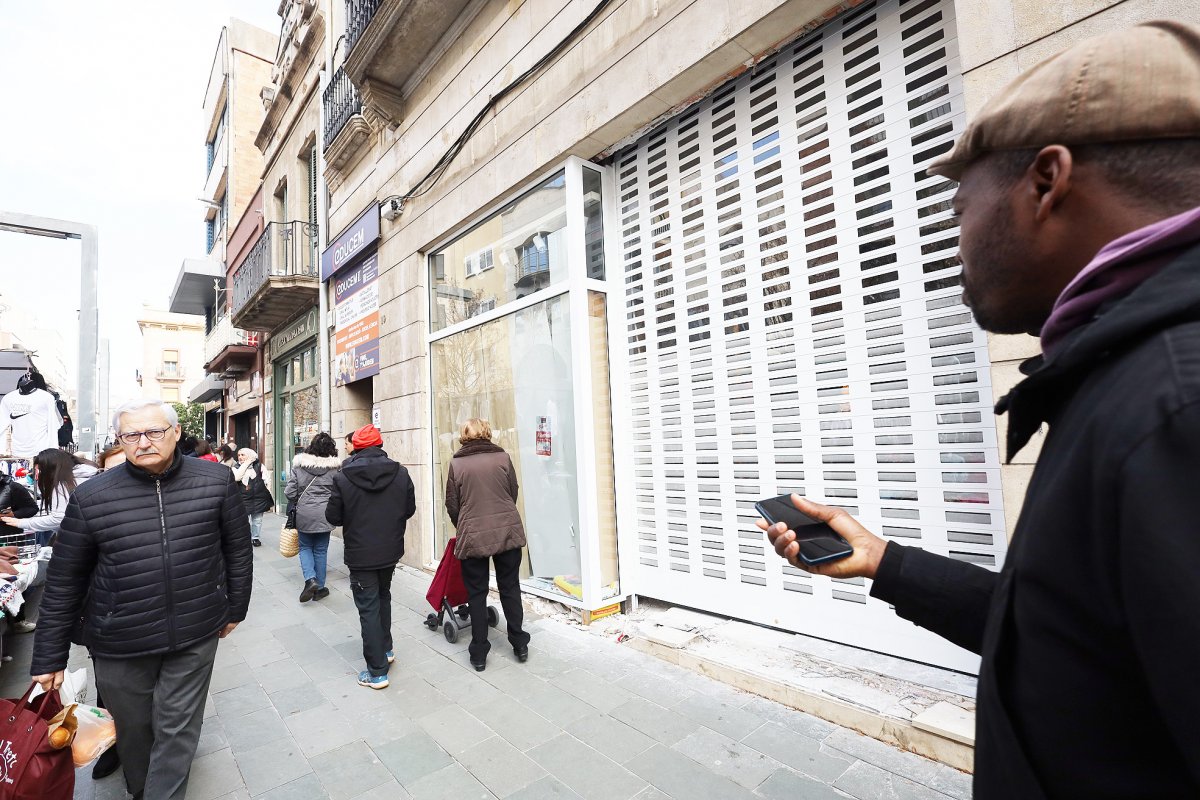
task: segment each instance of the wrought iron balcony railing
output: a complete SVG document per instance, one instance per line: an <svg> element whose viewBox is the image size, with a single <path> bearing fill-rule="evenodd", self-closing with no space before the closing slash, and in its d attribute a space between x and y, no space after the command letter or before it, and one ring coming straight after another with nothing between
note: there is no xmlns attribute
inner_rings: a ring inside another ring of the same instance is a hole
<svg viewBox="0 0 1200 800"><path fill-rule="evenodd" d="M346 0L346 30L345 53L349 55L363 34L381 3L381 0Z"/></svg>
<svg viewBox="0 0 1200 800"><path fill-rule="evenodd" d="M293 222L268 224L243 262L234 273L233 284L232 316L236 317L263 285L269 282L272 277L317 277L319 260L317 250L318 242L316 225L299 221Z"/></svg>
<svg viewBox="0 0 1200 800"><path fill-rule="evenodd" d="M331 81L324 91L323 98L325 119L324 124L324 148L328 149L350 119L356 114L361 113L362 105L358 92L343 68L337 68Z"/></svg>

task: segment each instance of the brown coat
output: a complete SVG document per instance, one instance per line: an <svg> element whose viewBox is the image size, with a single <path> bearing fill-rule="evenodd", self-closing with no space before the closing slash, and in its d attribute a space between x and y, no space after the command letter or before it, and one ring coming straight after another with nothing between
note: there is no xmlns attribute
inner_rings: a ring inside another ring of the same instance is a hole
<svg viewBox="0 0 1200 800"><path fill-rule="evenodd" d="M526 543L524 527L516 504L518 485L515 469L509 456L503 449L489 442L470 442L457 452L450 462L445 494L446 510L457 529L456 558L485 557L523 547Z"/></svg>

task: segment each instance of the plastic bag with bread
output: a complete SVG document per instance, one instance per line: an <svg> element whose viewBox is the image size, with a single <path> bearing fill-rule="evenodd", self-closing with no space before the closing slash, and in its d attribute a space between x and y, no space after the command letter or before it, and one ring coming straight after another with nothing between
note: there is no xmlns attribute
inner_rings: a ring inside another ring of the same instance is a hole
<svg viewBox="0 0 1200 800"><path fill-rule="evenodd" d="M106 710L86 705L73 703L67 706L48 723L50 746L60 749L70 746L74 763L77 768L87 766L116 742L116 729L112 716Z"/></svg>

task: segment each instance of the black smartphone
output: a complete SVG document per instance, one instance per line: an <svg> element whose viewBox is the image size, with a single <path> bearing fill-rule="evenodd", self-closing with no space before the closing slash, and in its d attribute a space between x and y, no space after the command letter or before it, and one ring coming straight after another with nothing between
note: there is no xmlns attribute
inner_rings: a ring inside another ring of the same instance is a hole
<svg viewBox="0 0 1200 800"><path fill-rule="evenodd" d="M799 545L799 557L806 564L815 565L845 558L853 553L853 547L829 525L806 515L794 507L789 494L761 500L755 504L755 509L771 526L783 521L796 535L796 540Z"/></svg>

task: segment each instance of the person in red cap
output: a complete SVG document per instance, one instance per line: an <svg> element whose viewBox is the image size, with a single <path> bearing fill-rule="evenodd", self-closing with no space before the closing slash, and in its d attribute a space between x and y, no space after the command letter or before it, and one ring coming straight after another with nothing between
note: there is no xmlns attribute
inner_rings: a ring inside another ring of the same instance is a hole
<svg viewBox="0 0 1200 800"><path fill-rule="evenodd" d="M395 567L404 553L404 538L407 520L415 514L415 490L407 469L387 456L379 431L371 424L354 431L351 440L355 453L334 477L325 516L329 523L343 528L344 560L350 572L352 593L359 613L364 655L367 669L359 673L358 684L375 689L388 687L388 669L394 658L391 630L391 583Z"/></svg>

